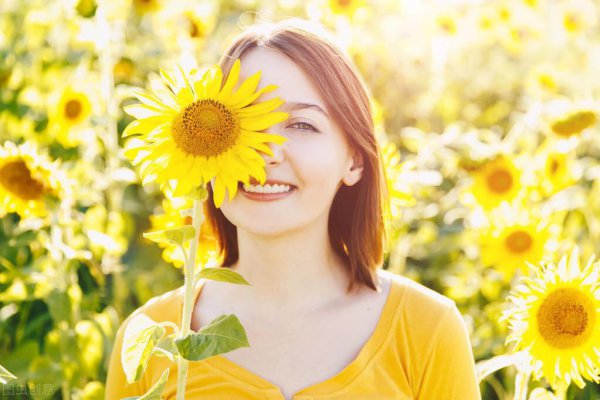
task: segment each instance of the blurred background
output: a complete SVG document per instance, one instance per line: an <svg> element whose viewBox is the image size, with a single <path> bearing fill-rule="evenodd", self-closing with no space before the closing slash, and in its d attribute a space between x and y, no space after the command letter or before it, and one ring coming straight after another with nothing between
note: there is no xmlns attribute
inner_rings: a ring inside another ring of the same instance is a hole
<svg viewBox="0 0 600 400"><path fill-rule="evenodd" d="M299 17L318 21L331 30L358 67L372 94L378 136L385 151L391 200L390 237L384 268L419 282L455 300L465 318L477 362L510 352L507 323L499 321L507 296L520 277L529 274L526 262L554 261L578 244L583 260L598 252L600 241L600 132L596 117L600 109L600 0L519 0L457 1L411 0L229 0L219 1L113 0L1 0L0 17L0 364L18 378L2 385L1 399L102 399L106 369L116 330L127 315L151 298L182 285L182 256L175 248L161 247L143 238L141 233L190 223L177 212L185 205L166 198L157 187L140 185L137 172L123 156L121 131L132 120L121 109L135 101L130 93L134 87L150 88L160 69L178 65L202 68L216 63L231 39L250 23ZM488 376L480 383L484 399L513 399L516 368L508 367ZM567 399L600 399L600 386L590 382L583 388L570 385ZM217 262L213 236L204 231L199 260L206 264ZM531 399L552 399L546 381L530 381Z"/></svg>

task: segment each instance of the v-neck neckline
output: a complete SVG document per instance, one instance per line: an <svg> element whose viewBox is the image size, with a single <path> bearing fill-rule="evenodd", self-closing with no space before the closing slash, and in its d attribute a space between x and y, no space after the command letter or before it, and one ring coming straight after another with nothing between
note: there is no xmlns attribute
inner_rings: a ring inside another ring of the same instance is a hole
<svg viewBox="0 0 600 400"><path fill-rule="evenodd" d="M389 278L389 287L387 297L375 328L355 358L338 373L322 381L308 386L297 391L292 395L291 400L302 400L304 395L317 396L323 396L332 395L341 390L355 379L367 366L374 357L379 354L393 331L391 326L399 312L399 305L403 292L404 285L394 279L395 274L386 270L380 269L383 274L387 274ZM286 400L280 387L276 384L229 359L219 354L200 361L223 372L234 379L264 392L272 399L281 400ZM202 279L198 282L195 290L192 304L195 306L206 280ZM182 311L182 303L178 310Z"/></svg>

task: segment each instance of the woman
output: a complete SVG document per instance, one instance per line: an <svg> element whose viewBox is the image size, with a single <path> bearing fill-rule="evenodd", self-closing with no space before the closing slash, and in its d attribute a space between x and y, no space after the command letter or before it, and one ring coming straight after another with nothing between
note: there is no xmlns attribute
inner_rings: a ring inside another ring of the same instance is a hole
<svg viewBox="0 0 600 400"><path fill-rule="evenodd" d="M211 198L206 202L209 222L215 227L224 256L222 266L238 271L252 286L202 280L196 288L191 328L196 331L221 314L235 314L245 328L250 346L189 364L186 399L446 399L467 400L480 398L467 331L453 301L419 284L382 270L384 231L385 180L366 89L351 62L321 32L297 19L250 28L232 43L220 63L226 76L235 60L241 58L240 81L262 70L259 88L272 83L279 88L260 97L259 101L278 96L286 101L283 107L290 118L268 130L289 138L282 146L272 145L273 155L264 154L267 183L278 184L278 193L258 193L259 185L242 186L234 198L215 209ZM107 382L107 398L113 399L142 394L156 381L165 368L172 368L164 397L175 399L176 365L163 358L153 357L143 379L127 388L120 364L120 349L125 321L118 333ZM147 302L140 310L155 320L180 324L182 288Z"/></svg>

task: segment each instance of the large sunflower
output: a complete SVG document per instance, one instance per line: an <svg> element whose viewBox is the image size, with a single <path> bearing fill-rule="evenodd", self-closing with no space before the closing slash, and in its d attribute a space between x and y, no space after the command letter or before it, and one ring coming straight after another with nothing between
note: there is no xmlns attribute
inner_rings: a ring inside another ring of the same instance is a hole
<svg viewBox="0 0 600 400"><path fill-rule="evenodd" d="M500 205L502 201L511 202L518 194L521 189L521 173L512 160L506 155L500 155L495 158L486 162L480 167L472 171L474 182L471 191L479 204L486 209L492 209Z"/></svg>
<svg viewBox="0 0 600 400"><path fill-rule="evenodd" d="M241 71L239 58L233 65L225 83L222 86L222 72L218 65L206 71L200 80L183 74L181 69L172 74L160 71L170 90L157 90L154 94L141 91L135 95L143 103L125 107L125 111L136 118L125 130L123 136L140 133L142 138L132 137L126 144L125 156L131 158L134 165L140 164L143 183L157 181L164 190L172 187L174 196L182 196L213 179L214 201L217 208L223 203L226 188L231 199L236 195L239 180L247 184L252 176L262 183L266 180L264 168L264 160L256 150L272 154L267 142L281 144L287 140L284 136L260 132L286 119L289 114L273 111L284 103L278 97L256 104L251 104L262 94L273 90L277 87L269 84L256 92L260 77L260 71L247 79L233 92Z"/></svg>
<svg viewBox="0 0 600 400"><path fill-rule="evenodd" d="M11 142L5 142L0 148L0 217L12 212L16 212L23 218L47 216L48 212L45 201L50 197L59 197L64 185L64 180L56 165L52 163L45 157L37 151L30 141L18 146Z"/></svg>
<svg viewBox="0 0 600 400"><path fill-rule="evenodd" d="M543 263L536 267L531 265L535 272L535 278L522 278L523 284L518 286L508 298L515 306L504 312L502 319L508 319L511 332L507 339L507 343L514 342L517 349L524 349L528 351L535 378L545 377L553 388L566 387L573 381L580 387L585 387L584 379L600 382L600 262L593 262L593 256L582 271L580 264L578 247L571 252L569 259L566 254L557 265L550 263Z"/></svg>
<svg viewBox="0 0 600 400"><path fill-rule="evenodd" d="M180 212L183 210L190 209L193 205L192 199L177 197L177 198L165 198L162 203L165 213L158 215L151 215L150 219L153 231L170 229L192 224L192 217L187 215L183 217ZM219 261L219 245L214 231L208 220L204 220L202 224L197 248L196 265L196 271L203 266L212 265ZM180 268L184 265L185 258L180 247L173 244L160 242L159 246L163 248L162 256L164 260ZM184 245L188 254L190 251L191 240Z"/></svg>

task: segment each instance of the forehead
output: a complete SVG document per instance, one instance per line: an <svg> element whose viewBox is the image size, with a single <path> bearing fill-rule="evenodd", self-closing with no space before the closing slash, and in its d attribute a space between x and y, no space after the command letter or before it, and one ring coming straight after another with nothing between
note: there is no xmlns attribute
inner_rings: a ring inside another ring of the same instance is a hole
<svg viewBox="0 0 600 400"><path fill-rule="evenodd" d="M268 48L253 48L241 57L241 67L239 83L251 76L256 72L261 71L261 78L258 87L259 88L272 84L278 87L271 92L262 94L257 101L262 101L278 96L286 102L294 102L313 103L318 105L325 109L325 105L320 95L304 71L289 58L282 53L276 50Z"/></svg>

